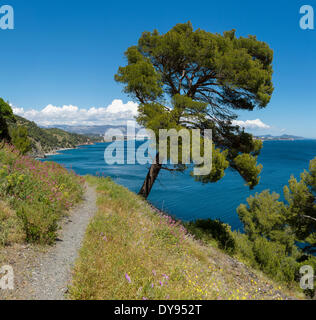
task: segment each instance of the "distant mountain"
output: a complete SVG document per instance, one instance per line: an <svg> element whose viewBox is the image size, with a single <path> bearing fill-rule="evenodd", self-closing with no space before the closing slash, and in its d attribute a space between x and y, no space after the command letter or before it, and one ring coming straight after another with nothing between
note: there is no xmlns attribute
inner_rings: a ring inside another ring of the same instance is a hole
<svg viewBox="0 0 316 320"><path fill-rule="evenodd" d="M52 127L61 129L68 132L73 133L87 135L95 135L104 136L107 131L111 129L116 129L120 130L125 136L127 134L127 130L126 125L121 125L117 126L113 125L91 126L86 126L80 125L76 126L64 125L55 125ZM139 132L139 128L136 128L135 133ZM50 128L50 126L46 127L44 128Z"/></svg>
<svg viewBox="0 0 316 320"><path fill-rule="evenodd" d="M32 155L38 157L43 157L49 153L54 153L60 149L74 148L79 145L90 144L103 140L98 136L86 136L74 133L67 132L59 128L41 128L35 123L19 116L15 115L16 123L10 123L9 126L10 128L14 128L18 126L22 126L27 128L28 132L28 136L31 141L32 151Z"/></svg>
<svg viewBox="0 0 316 320"><path fill-rule="evenodd" d="M60 125L56 125L52 126L44 127L46 128L52 128L52 127L61 129L68 132L72 133L88 135L100 135L104 136L105 132L110 129L117 129L121 130L125 135L126 133L126 126L114 126L110 125L96 126L80 126Z"/></svg>
<svg viewBox="0 0 316 320"><path fill-rule="evenodd" d="M306 138L298 136L283 134L285 135L278 136L266 135L258 136L255 138L260 139L265 141L269 140L271 141L274 140L283 141L283 140L287 141L300 140L306 140Z"/></svg>
<svg viewBox="0 0 316 320"><path fill-rule="evenodd" d="M64 125L54 125L54 128L58 128L68 132L79 134L88 135L100 135L104 136L106 132L110 129L116 129L120 130L125 136L127 134L127 130L126 126L122 125L118 126L113 125L93 126L84 126L80 125L76 126ZM264 135L259 136L255 137L258 139L265 140L306 140L306 138L298 136L284 134L280 136ZM136 135L139 129L140 128L136 128ZM48 128L50 127L45 127Z"/></svg>

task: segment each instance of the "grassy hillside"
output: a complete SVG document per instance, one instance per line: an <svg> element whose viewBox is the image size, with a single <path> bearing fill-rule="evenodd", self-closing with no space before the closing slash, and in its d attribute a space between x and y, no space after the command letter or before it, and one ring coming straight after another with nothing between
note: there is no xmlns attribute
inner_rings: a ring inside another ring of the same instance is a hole
<svg viewBox="0 0 316 320"><path fill-rule="evenodd" d="M213 246L204 244L194 239L181 224L177 223L168 216L155 212L145 201L126 189L117 185L109 179L88 177L89 182L96 185L98 194L98 213L89 225L80 255L74 270L73 284L70 290L70 298L75 299L204 299L286 299L290 294L278 284L268 279L261 274L249 268Z"/></svg>
<svg viewBox="0 0 316 320"><path fill-rule="evenodd" d="M43 163L26 156L20 156L17 150L13 147L5 144L0 150L0 247L23 242L42 243L49 244L54 242L58 228L58 222L62 217L66 215L68 210L81 199L83 192L83 179L74 174L69 172L60 165L53 163Z"/></svg>
<svg viewBox="0 0 316 320"><path fill-rule="evenodd" d="M95 186L98 194L98 212L89 224L83 245L73 273L74 277L68 294L71 299L180 299L231 299L236 300L269 299L281 300L296 297L303 298L294 287L290 289L236 259L227 253L228 247L223 248L210 238L205 241L197 240L181 223L154 209L140 197L107 178L88 177L82 178L55 163L43 163L26 156L21 156L13 146L5 145L0 149L0 264L7 259L7 249L18 244L30 243L41 244L51 244L55 242L60 220L68 214L69 209L82 199L85 181ZM187 224L191 231L198 236L198 230ZM221 238L220 243L228 244L230 239ZM22 249L15 254L25 254ZM15 257L9 261L20 260Z"/></svg>
<svg viewBox="0 0 316 320"><path fill-rule="evenodd" d="M32 150L32 154L38 156L42 156L46 153L54 152L55 150L63 148L73 148L79 145L92 143L94 141L100 141L100 138L96 136L85 136L73 133L69 133L60 129L46 129L38 127L35 123L25 119L19 116L15 116L16 120L16 123L10 123L10 128L14 128L18 126L22 126L27 128L29 138L31 141Z"/></svg>

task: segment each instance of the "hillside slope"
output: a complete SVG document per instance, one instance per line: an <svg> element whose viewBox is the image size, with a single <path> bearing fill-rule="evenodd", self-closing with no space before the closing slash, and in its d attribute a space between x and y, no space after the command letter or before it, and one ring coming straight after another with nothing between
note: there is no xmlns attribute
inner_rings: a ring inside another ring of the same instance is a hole
<svg viewBox="0 0 316 320"><path fill-rule="evenodd" d="M0 290L0 301L4 299L16 299L27 282L28 276L32 275L32 267L43 250L50 248L55 242L65 218L77 204L83 201L85 189L85 180L55 163L38 161L28 156L22 156L12 145L0 145L0 266L9 265L14 269L14 290ZM68 251L64 255L71 255Z"/></svg>
<svg viewBox="0 0 316 320"><path fill-rule="evenodd" d="M67 132L63 130L54 128L47 129L41 128L33 122L23 118L15 115L16 123L9 123L10 128L14 128L18 126L22 126L27 128L29 138L31 141L32 150L31 155L39 157L44 157L44 155L48 153L52 153L59 149L68 148L74 148L79 145L90 144L94 142L101 141L101 138L97 136L86 136L78 134L72 133Z"/></svg>
<svg viewBox="0 0 316 320"><path fill-rule="evenodd" d="M51 162L44 163L27 156L21 156L13 146L5 145L0 148L0 247L22 242L37 243L53 243L55 239L58 228L58 221L67 214L67 211L75 204L81 200L83 192L83 179L72 172L70 172L58 164Z"/></svg>
<svg viewBox="0 0 316 320"><path fill-rule="evenodd" d="M98 198L98 213L92 220L88 228L80 255L74 270L73 284L70 290L70 298L82 300L93 299L101 300L106 299L160 299L164 300L193 299L229 299L236 300L271 299L276 300L289 299L293 295L278 284L270 280L259 272L253 270L214 247L202 243L194 239L181 224L176 222L170 217L155 211L149 204L133 193L123 187L116 184L109 179L88 177L88 181L97 186Z"/></svg>

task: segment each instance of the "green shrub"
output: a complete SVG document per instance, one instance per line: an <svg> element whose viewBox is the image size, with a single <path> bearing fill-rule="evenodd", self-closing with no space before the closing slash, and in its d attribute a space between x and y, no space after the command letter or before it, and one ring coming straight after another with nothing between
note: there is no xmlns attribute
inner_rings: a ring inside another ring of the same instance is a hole
<svg viewBox="0 0 316 320"><path fill-rule="evenodd" d="M191 222L187 224L187 229L192 233L198 238L204 240L202 236L206 235L216 240L220 248L230 254L234 254L236 251L236 244L230 226L223 223L217 220L206 219L208 220L196 220L195 222Z"/></svg>
<svg viewBox="0 0 316 320"><path fill-rule="evenodd" d="M253 244L248 238L245 234L242 234L238 232L233 232L233 236L235 240L236 248L236 253L240 259L241 259L253 267L258 267L258 266L253 249Z"/></svg>
<svg viewBox="0 0 316 320"><path fill-rule="evenodd" d="M52 244L56 240L58 227L58 216L47 211L46 206L38 206L35 208L31 206L25 205L18 210L17 215L21 220L23 224L23 228L25 232L26 236L26 241L31 243Z"/></svg>
<svg viewBox="0 0 316 320"><path fill-rule="evenodd" d="M18 128L14 128L10 129L10 132L11 140L13 144L19 151L22 155L27 154L32 149L31 146L31 142L28 137L28 133L27 128L23 127L16 127Z"/></svg>
<svg viewBox="0 0 316 320"><path fill-rule="evenodd" d="M294 281L297 268L298 264L294 258L286 254L286 246L279 243L267 240L263 237L257 237L253 244L253 251L257 262L261 270L273 277L275 279L280 281L284 281L290 283Z"/></svg>
<svg viewBox="0 0 316 320"><path fill-rule="evenodd" d="M0 201L0 247L8 245L12 243L16 243L21 242L25 240L25 236L24 235L21 221L19 220L14 211L10 209L6 203L2 201Z"/></svg>
<svg viewBox="0 0 316 320"><path fill-rule="evenodd" d="M51 244L55 239L58 228L58 221L67 214L67 211L82 198L83 190L83 179L59 165L55 163L43 162L38 161L26 156L22 156L20 152L13 146L5 145L0 151L0 201L4 200L14 212L14 217L21 223L26 241L30 242L45 243ZM2 234L2 238L5 239L9 229L9 223L12 219L11 218L1 225Z"/></svg>

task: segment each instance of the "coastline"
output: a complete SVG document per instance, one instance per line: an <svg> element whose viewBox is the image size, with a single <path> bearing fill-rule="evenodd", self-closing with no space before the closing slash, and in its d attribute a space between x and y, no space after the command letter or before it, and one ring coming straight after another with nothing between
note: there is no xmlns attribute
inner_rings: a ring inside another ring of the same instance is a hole
<svg viewBox="0 0 316 320"><path fill-rule="evenodd" d="M80 146L77 146L73 148L62 148L54 150L48 153L45 153L44 156L46 158L50 156L59 155L61 151L73 150L78 148Z"/></svg>
<svg viewBox="0 0 316 320"><path fill-rule="evenodd" d="M92 143L80 144L73 147L67 148L59 148L52 150L49 152L41 154L37 154L33 155L34 158L39 160L44 159L45 159L51 156L60 155L62 151L73 150L77 149L82 146L93 145L94 145L99 142L94 142Z"/></svg>

